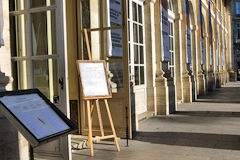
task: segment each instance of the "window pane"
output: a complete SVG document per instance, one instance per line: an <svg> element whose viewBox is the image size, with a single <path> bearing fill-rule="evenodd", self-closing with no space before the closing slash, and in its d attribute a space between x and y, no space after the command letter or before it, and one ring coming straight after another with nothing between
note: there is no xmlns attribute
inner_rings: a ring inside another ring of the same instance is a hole
<svg viewBox="0 0 240 160"><path fill-rule="evenodd" d="M12 57L20 57L27 56L26 49L26 43L25 31L26 33L25 24L25 16L23 15L20 15L16 16L11 16L10 19L10 35L11 49L11 53Z"/></svg>
<svg viewBox="0 0 240 160"><path fill-rule="evenodd" d="M31 67L31 63L28 61L13 61L12 64L12 74L14 79L13 84L13 85L14 90L21 89L28 89L32 88L31 84L32 79L31 78L31 70L29 70L33 67Z"/></svg>
<svg viewBox="0 0 240 160"><path fill-rule="evenodd" d="M172 50L174 50L174 46L173 37L171 37L170 40L171 41L170 46L170 50L174 51Z"/></svg>
<svg viewBox="0 0 240 160"><path fill-rule="evenodd" d="M123 80L123 66L122 62L118 62L116 63L109 63L109 68L110 76L109 76L111 88L112 89L112 93L122 92L124 91Z"/></svg>
<svg viewBox="0 0 240 160"><path fill-rule="evenodd" d="M9 3L9 10L11 11L24 10L24 6L25 0L10 0Z"/></svg>
<svg viewBox="0 0 240 160"><path fill-rule="evenodd" d="M140 46L140 64L144 64L144 55L143 46Z"/></svg>
<svg viewBox="0 0 240 160"><path fill-rule="evenodd" d="M102 54L107 54L104 57L121 58L122 58L123 52L122 34L122 30L120 29L111 29L113 30L108 30L104 31L104 53ZM99 52L101 48L100 43L96 43L99 42L100 32L99 33L98 36L92 36L91 38L93 43L92 44L92 50L97 50L95 49L99 48ZM90 34L97 34L98 32L93 32ZM94 47L95 44L99 44L99 45ZM101 56L103 57L103 55Z"/></svg>
<svg viewBox="0 0 240 160"><path fill-rule="evenodd" d="M144 66L141 66L140 69L140 74L141 84L144 84L145 83L145 79L144 76L145 78L144 73Z"/></svg>
<svg viewBox="0 0 240 160"><path fill-rule="evenodd" d="M240 15L240 2L236 2L236 15Z"/></svg>
<svg viewBox="0 0 240 160"><path fill-rule="evenodd" d="M82 9L82 27L85 28L90 28L90 1L88 0L83 0L81 1Z"/></svg>
<svg viewBox="0 0 240 160"><path fill-rule="evenodd" d="M31 8L41 7L46 6L50 6L55 4L55 0L32 0L30 1L31 5Z"/></svg>
<svg viewBox="0 0 240 160"><path fill-rule="evenodd" d="M104 27L108 27L119 26L122 24L122 17L121 12L122 14L121 7L121 0L100 0L100 1L103 5L103 15L105 15L107 16L103 16ZM95 3L94 5L96 5Z"/></svg>
<svg viewBox="0 0 240 160"><path fill-rule="evenodd" d="M139 26L139 43L143 44L143 27L141 26Z"/></svg>
<svg viewBox="0 0 240 160"><path fill-rule="evenodd" d="M34 84L34 88L38 88L41 92L53 102L53 97L55 96L59 96L58 87L58 72L57 68L58 64L57 65L57 60L53 59L49 59L47 60L34 60L33 63L33 72Z"/></svg>
<svg viewBox="0 0 240 160"><path fill-rule="evenodd" d="M137 22L137 4L133 2L132 5L132 10L133 20Z"/></svg>
<svg viewBox="0 0 240 160"><path fill-rule="evenodd" d="M139 85L140 80L139 79L139 66L135 66L134 68L135 80L135 85Z"/></svg>
<svg viewBox="0 0 240 160"><path fill-rule="evenodd" d="M142 6L140 5L138 5L138 22L141 23L142 23Z"/></svg>
<svg viewBox="0 0 240 160"><path fill-rule="evenodd" d="M129 60L129 64L131 64L131 46L129 42L128 44L128 48Z"/></svg>
<svg viewBox="0 0 240 160"><path fill-rule="evenodd" d="M133 24L133 40L134 42L138 42L138 28L137 24Z"/></svg>
<svg viewBox="0 0 240 160"><path fill-rule="evenodd" d="M130 7L129 0L127 2L128 14L128 18L130 18L130 13L129 9Z"/></svg>
<svg viewBox="0 0 240 160"><path fill-rule="evenodd" d="M138 49L138 45L134 45L134 64L139 64L139 56Z"/></svg>
<svg viewBox="0 0 240 160"><path fill-rule="evenodd" d="M33 13L32 16L32 44L33 54L34 56L39 55L46 55L57 54L56 37L56 24L55 11L46 11L48 12L43 12Z"/></svg>

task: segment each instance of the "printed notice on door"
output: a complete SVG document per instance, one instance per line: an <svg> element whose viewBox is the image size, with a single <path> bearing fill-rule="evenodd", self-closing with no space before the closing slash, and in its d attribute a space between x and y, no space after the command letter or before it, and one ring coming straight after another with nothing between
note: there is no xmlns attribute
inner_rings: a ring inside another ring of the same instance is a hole
<svg viewBox="0 0 240 160"><path fill-rule="evenodd" d="M80 61L80 63L78 64L80 75L82 87L84 98L89 97L99 97L110 96L110 93L107 81L105 68L104 61L97 61L93 62L89 61L85 62L84 61Z"/></svg>
<svg viewBox="0 0 240 160"><path fill-rule="evenodd" d="M70 129L70 128L48 104L38 95L38 94L34 93L32 94L18 95L2 97L1 96L0 100L12 113L37 139L41 139L64 131Z"/></svg>

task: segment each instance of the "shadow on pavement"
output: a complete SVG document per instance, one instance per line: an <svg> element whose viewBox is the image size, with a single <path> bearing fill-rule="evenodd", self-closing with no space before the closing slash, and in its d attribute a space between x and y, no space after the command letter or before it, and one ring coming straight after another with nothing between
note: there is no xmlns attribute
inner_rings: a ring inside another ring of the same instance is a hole
<svg viewBox="0 0 240 160"><path fill-rule="evenodd" d="M208 95L204 96L198 96L198 99L194 102L213 103L232 103L232 104L236 103L240 103L240 87L224 87L222 88L217 90L213 92L208 92Z"/></svg>
<svg viewBox="0 0 240 160"><path fill-rule="evenodd" d="M231 112L215 111L178 111L174 112L174 114L181 115L193 116L208 117L240 117L240 112Z"/></svg>
<svg viewBox="0 0 240 160"><path fill-rule="evenodd" d="M135 139L139 141L160 144L173 145L178 146L199 147L204 148L221 149L236 150L240 150L240 135L234 135L214 134L199 133L177 132L137 132L136 135Z"/></svg>

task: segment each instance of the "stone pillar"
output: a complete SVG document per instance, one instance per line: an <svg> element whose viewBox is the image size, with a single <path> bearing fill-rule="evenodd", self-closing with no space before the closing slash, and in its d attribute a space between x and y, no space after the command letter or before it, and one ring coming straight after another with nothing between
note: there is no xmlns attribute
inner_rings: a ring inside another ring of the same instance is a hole
<svg viewBox="0 0 240 160"><path fill-rule="evenodd" d="M160 2L161 1L157 0L154 6L154 14L155 20L154 18L155 23L152 24L155 24L155 40L156 58L156 71L155 76L156 74L155 81L154 91L155 93L155 98L156 114L161 115L168 115L169 113L169 92L167 84L167 77L166 79L163 75L165 74L162 69L161 54L162 49L160 43L161 45L161 26L160 19L161 15L160 10Z"/></svg>
<svg viewBox="0 0 240 160"><path fill-rule="evenodd" d="M29 145L25 138L21 135L13 125L0 113L0 159L19 160L28 160L29 158ZM11 84L12 80L11 75L11 60L10 39L10 34L9 29L10 31L9 22L9 1L5 0L1 0L0 3L2 3L3 11L3 32L4 46L0 47L0 91L11 90L12 90Z"/></svg>
<svg viewBox="0 0 240 160"><path fill-rule="evenodd" d="M196 57L197 59L196 68L197 74L196 72L197 85L196 83L197 87L197 95L205 95L206 88L205 85L205 80L203 72L201 65L201 53L202 55L201 51L200 40L201 35L200 34L200 30L196 30L195 33L196 31L196 49L198 52ZM195 3L196 7L194 8L199 8L199 1L196 1ZM199 23L199 10L195 11L197 12L197 20Z"/></svg>
<svg viewBox="0 0 240 160"><path fill-rule="evenodd" d="M198 74L197 70L197 66L198 62L197 59L197 55L199 52L197 50L196 39L198 27L197 25L193 25L191 32L192 38L191 43L192 41L192 74L191 78L192 86L192 101L195 101L197 98L197 72Z"/></svg>
<svg viewBox="0 0 240 160"><path fill-rule="evenodd" d="M219 59L219 63L217 67L216 82L216 88L220 88L221 86L221 67L222 69L221 62L221 48L220 44L221 46L220 42L221 38L220 40L220 29L219 24L217 24L218 38L218 43L217 41L218 45Z"/></svg>
<svg viewBox="0 0 240 160"><path fill-rule="evenodd" d="M237 80L237 77L235 72L234 72L232 64L233 60L232 58L234 53L233 51L233 47L231 46L233 46L232 33L232 27L231 10L231 1L227 2L227 12L226 10L227 22L228 33L227 46L228 46L227 49L227 53L228 61L227 65L228 69L228 73L229 81L233 82Z"/></svg>
<svg viewBox="0 0 240 160"><path fill-rule="evenodd" d="M192 89L191 74L189 64L187 64L187 50L186 29L186 25L185 18L183 18L183 19L180 23L181 31L180 29L181 36L180 36L181 38L179 42L180 44L180 48L182 52L180 59L181 57L182 59L182 74L183 92L183 102L192 102ZM181 3L181 10L182 14L186 14L184 12L184 3Z"/></svg>
<svg viewBox="0 0 240 160"><path fill-rule="evenodd" d="M144 5L145 25L145 31L146 31L145 35L146 55L146 74L147 96L147 111L154 112L155 112L154 99L154 86L155 76L152 75L155 75L156 65L155 63L156 61L155 37L155 27L154 22L155 24L154 15L154 5L156 0L146 0Z"/></svg>
<svg viewBox="0 0 240 160"><path fill-rule="evenodd" d="M209 34L211 33L206 33L206 58L207 56L206 61L206 69L207 85L207 91L213 91L213 67L210 62L211 62L211 56L210 52L211 54L210 41L210 36ZM207 28L208 32L209 31L209 27L211 26L207 25L208 30ZM207 22L209 22L209 18L207 18ZM207 17L209 17L208 15Z"/></svg>
<svg viewBox="0 0 240 160"><path fill-rule="evenodd" d="M177 99L177 103L182 103L183 101L183 90L182 73L182 54L181 41L183 35L182 34L181 30L183 29L181 24L183 20L183 14L181 13L176 13L175 16L175 23L174 27L175 35L175 63L176 81L176 87ZM182 3L180 2L179 2L177 3ZM185 37L185 34L184 35Z"/></svg>
<svg viewBox="0 0 240 160"><path fill-rule="evenodd" d="M28 145L29 145L25 138L21 135L13 125L0 113L0 151L1 159L24 160L25 160L29 159L29 154ZM6 76L0 69L0 91L5 91L5 87L12 81L10 77Z"/></svg>

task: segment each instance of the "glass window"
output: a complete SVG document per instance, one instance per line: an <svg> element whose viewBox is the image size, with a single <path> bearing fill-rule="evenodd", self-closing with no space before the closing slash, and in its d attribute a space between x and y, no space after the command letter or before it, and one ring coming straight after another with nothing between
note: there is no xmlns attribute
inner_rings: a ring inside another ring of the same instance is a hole
<svg viewBox="0 0 240 160"><path fill-rule="evenodd" d="M172 20L169 20L169 35L170 47L169 51L170 53L171 61L169 63L169 69L171 72L171 77L175 78L174 77L174 36L173 32L174 34L174 29L173 27L174 25Z"/></svg>
<svg viewBox="0 0 240 160"><path fill-rule="evenodd" d="M30 1L31 7L32 8L40 7L54 5L55 4L55 0L32 0Z"/></svg>
<svg viewBox="0 0 240 160"><path fill-rule="evenodd" d="M39 55L57 54L56 47L56 32L55 27L56 29L56 24L55 11L49 11L45 12L41 12L33 13L31 14L32 20L32 44L33 54L34 56Z"/></svg>
<svg viewBox="0 0 240 160"><path fill-rule="evenodd" d="M132 59L129 59L133 61L131 63L130 61L131 71L134 76L135 86L140 85L144 85L145 83L145 54L144 37L144 33L143 8L143 4L140 2L129 1L130 4L128 5L132 7L130 10L133 12L131 12L128 20L129 24L130 31L129 36L129 47L132 52Z"/></svg>
<svg viewBox="0 0 240 160"><path fill-rule="evenodd" d="M238 0L236 3L236 15L239 16L240 16L240 2Z"/></svg>
<svg viewBox="0 0 240 160"><path fill-rule="evenodd" d="M173 4L172 0L168 0L168 9L171 11L173 11Z"/></svg>
<svg viewBox="0 0 240 160"><path fill-rule="evenodd" d="M88 37L90 49L92 57L92 60L106 60L108 69L109 70L108 74L112 91L112 93L119 93L124 92L123 73L125 66L123 66L123 61L124 59L123 54L123 49L124 42L123 44L122 19L122 5L123 0L80 0L80 11L81 15L82 27L88 29ZM80 59L89 60L88 54L85 34L82 29L81 35L82 43L80 46L81 53L80 51ZM131 53L130 49L128 52ZM137 32L137 27L135 31ZM138 38L136 36L136 41Z"/></svg>
<svg viewBox="0 0 240 160"><path fill-rule="evenodd" d="M15 80L13 85L15 89L24 89L37 88L41 91L53 102L53 97L59 95L58 88L58 56L56 56L57 52L56 33L56 20L55 9L50 9L46 6L49 6L55 4L55 0L9 0L10 7L10 41L11 45L12 67L13 75ZM19 12L11 12L15 10L24 10L24 15ZM23 8L29 5L27 4L31 4L30 8ZM37 7L41 7L41 12Z"/></svg>
<svg viewBox="0 0 240 160"><path fill-rule="evenodd" d="M240 24L238 24L236 25L237 33L237 38L239 41L240 37Z"/></svg>

